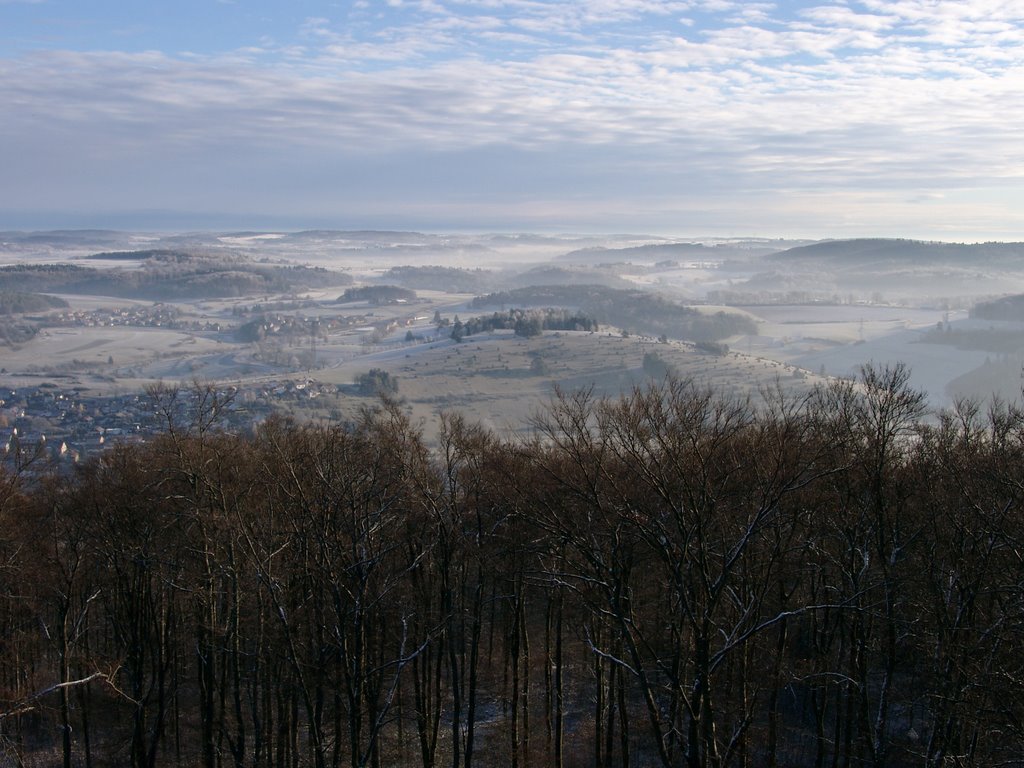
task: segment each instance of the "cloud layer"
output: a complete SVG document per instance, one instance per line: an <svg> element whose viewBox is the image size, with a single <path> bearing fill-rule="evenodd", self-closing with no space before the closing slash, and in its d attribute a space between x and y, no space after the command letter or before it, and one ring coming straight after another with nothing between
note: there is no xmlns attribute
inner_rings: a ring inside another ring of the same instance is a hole
<svg viewBox="0 0 1024 768"><path fill-rule="evenodd" d="M160 50L35 47L0 57L0 163L8 170L0 205L10 219L20 211L111 212L145 208L289 215L343 225L371 216L438 226L531 226L590 229L601 223L671 231L726 227L749 234L822 234L834 229L931 236L1024 237L1024 139L1024 2L916 0L787 4L634 0L394 0L356 3L342 16L311 16L277 35L192 54L186 39Z"/></svg>

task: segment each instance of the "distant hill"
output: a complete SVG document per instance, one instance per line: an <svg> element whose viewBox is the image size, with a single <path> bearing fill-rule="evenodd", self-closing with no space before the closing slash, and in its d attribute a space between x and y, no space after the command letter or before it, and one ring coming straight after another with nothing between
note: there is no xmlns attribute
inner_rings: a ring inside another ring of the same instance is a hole
<svg viewBox="0 0 1024 768"><path fill-rule="evenodd" d="M119 242L127 237L126 233L110 230L100 230L91 229L87 230L18 231L8 231L0 232L0 239L11 242L38 244L70 244L82 246Z"/></svg>
<svg viewBox="0 0 1024 768"><path fill-rule="evenodd" d="M600 324L608 324L633 332L693 341L718 341L737 334L757 334L756 324L747 315L730 312L707 313L677 303L659 295L636 289L617 289L599 285L554 285L550 286L533 286L477 297L470 303L473 308L500 306L576 308Z"/></svg>
<svg viewBox="0 0 1024 768"><path fill-rule="evenodd" d="M792 241L746 240L742 241L727 241L710 245L696 242L675 242L653 243L620 248L592 247L573 250L557 258L557 261L585 264L592 264L634 261L662 261L673 260L698 261L716 261L728 258L764 256L776 253Z"/></svg>
<svg viewBox="0 0 1024 768"><path fill-rule="evenodd" d="M307 289L349 285L352 281L351 275L316 267L289 265L243 263L233 258L226 260L210 260L186 254L145 258L141 269L98 269L72 264L11 265L0 267L0 291L88 294L154 300L229 297L288 292ZM139 259L139 252L133 252L132 258Z"/></svg>
<svg viewBox="0 0 1024 768"><path fill-rule="evenodd" d="M597 267L592 268L572 265L563 267L544 265L508 278L505 283L511 288L521 288L533 286L578 286L601 285L616 288L630 287L630 283L619 276L616 271Z"/></svg>
<svg viewBox="0 0 1024 768"><path fill-rule="evenodd" d="M137 247L142 239L151 240L132 233L107 230L92 229L86 230L18 231L0 231L0 253L5 252L39 254L50 252L80 254L84 251L113 250L125 250Z"/></svg>
<svg viewBox="0 0 1024 768"><path fill-rule="evenodd" d="M23 313L43 312L58 308L67 308L69 303L57 297L34 293L18 292L0 292L0 315L25 314Z"/></svg>
<svg viewBox="0 0 1024 768"><path fill-rule="evenodd" d="M998 321L1013 321L1017 322L1024 321L1024 295L1018 294L987 301L979 302L971 309L970 314L971 318Z"/></svg>
<svg viewBox="0 0 1024 768"><path fill-rule="evenodd" d="M635 259L640 260L653 260L657 261L676 258L698 259L705 258L712 259L713 249L699 243L658 243L620 248L594 247L573 250L557 258L558 261L589 264L596 263L619 262Z"/></svg>
<svg viewBox="0 0 1024 768"><path fill-rule="evenodd" d="M365 230L305 230L286 234L281 238L290 241L302 241L341 240L356 241L370 244L372 243L418 245L433 244L444 241L440 236L421 233L413 231Z"/></svg>
<svg viewBox="0 0 1024 768"><path fill-rule="evenodd" d="M168 263L178 263L208 261L215 258L222 263L233 261L243 261L242 257L208 249L206 251L169 249L159 248L161 249L153 249L103 252L91 254L85 257L86 260L119 261L160 261Z"/></svg>
<svg viewBox="0 0 1024 768"><path fill-rule="evenodd" d="M373 285L356 287L347 289L344 294L338 297L337 302L342 303L361 301L367 301L372 304L378 305L412 301L418 297L414 290L392 285Z"/></svg>
<svg viewBox="0 0 1024 768"><path fill-rule="evenodd" d="M496 279L492 272L480 269L468 269L435 265L419 267L404 265L391 268L380 277L382 281L412 289L433 290L460 293L479 293L489 289Z"/></svg>
<svg viewBox="0 0 1024 768"><path fill-rule="evenodd" d="M901 239L864 239L828 240L789 249L773 254L770 259L782 262L813 261L830 261L842 266L864 266L878 263L929 266L937 264L997 264L1012 261L1019 264L1024 255L1024 243L985 242L975 244L935 242Z"/></svg>

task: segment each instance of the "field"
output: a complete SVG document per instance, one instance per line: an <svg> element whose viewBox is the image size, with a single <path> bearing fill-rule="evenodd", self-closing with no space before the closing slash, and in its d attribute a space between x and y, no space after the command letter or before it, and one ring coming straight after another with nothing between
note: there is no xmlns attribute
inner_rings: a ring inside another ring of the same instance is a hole
<svg viewBox="0 0 1024 768"><path fill-rule="evenodd" d="M699 352L692 345L634 337L626 338L611 332L548 332L537 338L517 338L510 332L500 332L455 343L448 340L424 343L362 356L316 374L319 381L345 383L372 366L386 370L398 380L399 394L413 418L432 432L442 411L457 411L472 420L502 432L528 429L529 420L559 389L563 391L592 390L595 395L614 397L633 388L659 382L643 371L643 355L653 351L674 367L678 375L720 392L739 397L754 396L780 380L804 390L815 378L782 363L735 353L720 357Z"/></svg>
<svg viewBox="0 0 1024 768"><path fill-rule="evenodd" d="M986 356L983 352L960 350L922 342L925 332L944 322L956 323L966 320L966 311L949 311L937 309L864 305L811 305L796 306L745 307L764 321L759 327L759 336L747 338L737 344L738 349L832 376L854 376L862 364L870 362L881 365L903 362L911 368L911 385L926 392L932 405L944 407L950 406L957 395L969 394L951 385L956 379L983 364Z"/></svg>
<svg viewBox="0 0 1024 768"><path fill-rule="evenodd" d="M393 376L404 408L432 434L443 411L454 410L497 430L522 432L557 389L613 396L657 380L644 370L644 356L654 351L678 376L727 394L745 397L779 385L798 393L830 377L854 377L862 364L906 363L912 370L911 384L926 392L933 407L949 407L958 396L1017 398L1021 356L926 341L933 329L972 328L966 306L989 295L957 295L955 284L942 284L935 269L921 273L928 292L910 299L886 295L883 285L873 285L871 293L835 293L836 277L819 292L807 288L809 269L800 265L785 273L775 262L767 273L763 243L716 243L714 260L638 260L655 239L417 235L413 233L278 233L180 237L110 235L108 241L76 244L66 236L54 244L4 242L0 262L10 264L78 264L95 251L135 253L137 248L174 248L235 264L310 265L336 271L352 286L381 286L394 266L425 280L441 267L494 287L529 284L530 275L572 286L607 279L697 307L703 314L738 313L755 320L757 331L720 339L721 349L702 351L685 338L648 335L603 324L597 331L547 331L530 339L499 330L468 336L458 344L449 337L454 321L491 313L470 308L474 293L410 286L409 297L383 303L338 300L344 288L298 286L283 292L157 301L54 291L70 305L58 323L58 313L24 319L39 326L32 340L0 348L0 385L14 389L55 381L97 395L139 390L153 383L207 382L257 391L285 382L317 381L321 398L285 409L300 418L347 419L374 400L355 392L354 381L373 368ZM151 267L141 258L90 259L88 266L113 270L144 270ZM1014 286L1024 279L1018 274L1005 284Z"/></svg>

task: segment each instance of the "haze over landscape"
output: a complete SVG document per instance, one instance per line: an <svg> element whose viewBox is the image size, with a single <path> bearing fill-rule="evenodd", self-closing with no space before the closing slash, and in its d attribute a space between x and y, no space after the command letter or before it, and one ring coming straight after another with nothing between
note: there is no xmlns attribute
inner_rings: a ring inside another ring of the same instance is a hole
<svg viewBox="0 0 1024 768"><path fill-rule="evenodd" d="M1022 291L1022 9L1018 2L188 2L172 11L153 4L6 0L0 6L2 290L55 295L71 309L59 323L78 327L68 345L46 329L51 319L16 312L37 303L10 300L5 371L11 384L69 375L78 387L320 374L331 386L395 359L377 347L388 337L395 349L487 310L486 293L513 291L500 302L580 312L607 333L634 336L635 356L577 371L573 354L560 354L569 368L500 395L479 378L461 386L463 406L482 397L477 416L523 425L528 403L557 385L590 386L610 395L637 382L644 337L731 346L732 360L795 376L855 376L860 364L905 361L935 407L950 406L958 396L1015 398L1016 327L971 326L973 305ZM633 289L674 304L675 322L606 311L628 295L514 294L530 286L603 285L602 291ZM266 315L263 305L286 310L289 345L305 332L320 348L301 355L252 350L240 327ZM390 312L336 308L340 286L403 284L416 306ZM101 312L122 312L124 301L161 301L134 322L165 322L160 337L95 336ZM434 420L456 395L433 383L415 413ZM14 274L50 263L86 266L77 274ZM686 311L719 319L719 330L697 332ZM403 370L406 397L426 381L422 371ZM700 373L718 387L731 379L721 371ZM446 267L452 284L423 268Z"/></svg>
<svg viewBox="0 0 1024 768"><path fill-rule="evenodd" d="M881 236L970 241L1022 239L1024 156L1017 128L1024 122L1023 9L1019 2L910 0L851 2L622 1L439 0L371 2L185 0L178 4L5 0L0 5L0 166L0 228L232 229L302 228L634 232L688 236L850 237Z"/></svg>
<svg viewBox="0 0 1024 768"><path fill-rule="evenodd" d="M1024 766L1024 397L1024 1L842 0L807 2L700 0L184 0L177 2L0 0L0 766L423 766L754 768L758 766Z"/></svg>

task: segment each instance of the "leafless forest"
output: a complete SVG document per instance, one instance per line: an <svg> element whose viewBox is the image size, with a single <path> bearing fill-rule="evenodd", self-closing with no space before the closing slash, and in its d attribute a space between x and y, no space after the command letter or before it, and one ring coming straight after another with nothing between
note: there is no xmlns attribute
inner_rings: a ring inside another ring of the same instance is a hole
<svg viewBox="0 0 1024 768"><path fill-rule="evenodd" d="M68 474L49 472L26 452L10 454L0 493L0 732L5 764L85 766L521 766L1014 765L1024 763L1024 558L1024 412L1010 405L963 406L925 424L923 400L898 367L864 370L859 382L840 381L795 400L781 392L756 407L684 384L667 382L611 401L564 393L535 421L533 439L505 439L450 415L437 448L428 449L400 408L384 403L350 426L312 426L271 419L250 436L213 430L221 400L212 389L196 400L169 389L154 392L169 428L157 442L117 448Z"/></svg>

